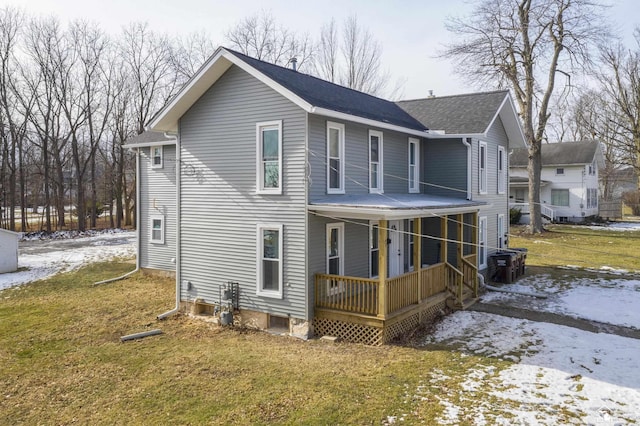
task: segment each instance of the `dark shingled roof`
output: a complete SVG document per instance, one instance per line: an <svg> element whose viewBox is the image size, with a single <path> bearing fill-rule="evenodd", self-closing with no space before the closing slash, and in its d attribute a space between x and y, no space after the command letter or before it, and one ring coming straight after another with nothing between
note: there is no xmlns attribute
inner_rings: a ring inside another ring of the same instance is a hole
<svg viewBox="0 0 640 426"><path fill-rule="evenodd" d="M225 48L229 52L279 84L314 106L403 127L421 131L427 130L427 128L397 105L392 102L351 89L296 71L249 57L241 53Z"/></svg>
<svg viewBox="0 0 640 426"><path fill-rule="evenodd" d="M580 142L566 142L560 143L542 144L541 149L542 165L545 166L557 165L588 164L594 160L599 145L599 141L584 141ZM528 162L528 152L526 148L519 148L513 150L509 158L509 165L512 167L526 167Z"/></svg>
<svg viewBox="0 0 640 426"><path fill-rule="evenodd" d="M177 138L173 137L167 137L164 132L152 131L145 131L145 132L130 138L126 140L127 145L139 144L154 143L161 143L170 141L175 142Z"/></svg>
<svg viewBox="0 0 640 426"><path fill-rule="evenodd" d="M469 94L401 101L397 102L398 105L432 131L444 131L448 134L481 134L485 132L508 94L508 90Z"/></svg>

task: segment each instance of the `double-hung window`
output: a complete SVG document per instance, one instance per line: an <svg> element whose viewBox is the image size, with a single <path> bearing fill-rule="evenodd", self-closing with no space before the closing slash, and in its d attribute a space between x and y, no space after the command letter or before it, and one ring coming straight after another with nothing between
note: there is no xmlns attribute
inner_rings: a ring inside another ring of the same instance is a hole
<svg viewBox="0 0 640 426"><path fill-rule="evenodd" d="M506 247L506 242L505 219L505 215L500 213L497 217L497 234L498 232L497 241L497 246L500 250Z"/></svg>
<svg viewBox="0 0 640 426"><path fill-rule="evenodd" d="M371 222L370 225L370 278L378 277L379 273L379 226L378 222Z"/></svg>
<svg viewBox="0 0 640 426"><path fill-rule="evenodd" d="M506 149L502 146L498 146L498 158L497 162L498 170L497 178L498 180L497 184L499 194L504 194L506 191Z"/></svg>
<svg viewBox="0 0 640 426"><path fill-rule="evenodd" d="M280 224L257 224L257 279L258 283L257 294L270 297L282 298L283 290L283 270L282 266L283 252L283 226Z"/></svg>
<svg viewBox="0 0 640 426"><path fill-rule="evenodd" d="M419 154L419 140L415 138L409 138L408 151L408 171L409 193L419 193L420 191Z"/></svg>
<svg viewBox="0 0 640 426"><path fill-rule="evenodd" d="M479 217L478 240L478 261L481 269L486 268L487 266L487 217Z"/></svg>
<svg viewBox="0 0 640 426"><path fill-rule="evenodd" d="M345 162L344 158L345 142L345 128L343 124L331 122L327 122L327 193L333 194L338 193L345 193L344 182L344 176Z"/></svg>
<svg viewBox="0 0 640 426"><path fill-rule="evenodd" d="M272 121L268 122L257 123L256 127L257 153L257 193L282 194L282 121Z"/></svg>
<svg viewBox="0 0 640 426"><path fill-rule="evenodd" d="M570 193L569 189L551 189L551 204L555 206L559 206L570 207Z"/></svg>
<svg viewBox="0 0 640 426"><path fill-rule="evenodd" d="M383 136L382 132L371 130L370 129L369 134L369 187L370 193L383 193Z"/></svg>
<svg viewBox="0 0 640 426"><path fill-rule="evenodd" d="M163 146L154 146L152 147L151 148L151 161L152 159L151 166L153 168L162 168L163 166Z"/></svg>
<svg viewBox="0 0 640 426"><path fill-rule="evenodd" d="M165 220L163 215L150 215L150 242L156 244L164 244L165 240Z"/></svg>
<svg viewBox="0 0 640 426"><path fill-rule="evenodd" d="M487 146L486 142L479 142L479 162L478 166L479 174L478 178L479 180L479 193L483 194L487 194Z"/></svg>

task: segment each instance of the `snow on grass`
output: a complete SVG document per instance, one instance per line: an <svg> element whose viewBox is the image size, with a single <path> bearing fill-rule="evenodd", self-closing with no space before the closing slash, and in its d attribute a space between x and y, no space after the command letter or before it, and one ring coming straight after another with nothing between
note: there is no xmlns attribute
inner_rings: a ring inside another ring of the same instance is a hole
<svg viewBox="0 0 640 426"><path fill-rule="evenodd" d="M71 271L93 262L107 261L119 258L131 258L135 256L136 250L135 241L136 237L135 232L115 230L104 232L93 232L81 234L69 233L42 234L38 236L32 235L19 243L18 272L0 274L0 290L38 280L46 278L61 272Z"/></svg>
<svg viewBox="0 0 640 426"><path fill-rule="evenodd" d="M612 222L602 226L589 226L589 229L597 230L618 231L640 231L640 222Z"/></svg>
<svg viewBox="0 0 640 426"><path fill-rule="evenodd" d="M606 278L579 278L568 276L560 278L553 278L544 274L524 277L514 284L500 285L500 289L519 291L534 291L548 294L548 299L537 299L530 297L505 293L490 292L482 296L482 301L486 303L503 304L533 310L557 313L579 318L640 329L640 280L636 279L610 276Z"/></svg>
<svg viewBox="0 0 640 426"><path fill-rule="evenodd" d="M473 419L472 424L622 424L640 422L640 340L605 334L597 334L559 325L540 323L477 312L458 312L444 319L425 343L452 344L464 351L482 356L495 357L515 362L510 367L498 372L486 367L471 371L463 383L460 395L440 394L438 399L445 410L440 422L444 424L456 424Z"/></svg>

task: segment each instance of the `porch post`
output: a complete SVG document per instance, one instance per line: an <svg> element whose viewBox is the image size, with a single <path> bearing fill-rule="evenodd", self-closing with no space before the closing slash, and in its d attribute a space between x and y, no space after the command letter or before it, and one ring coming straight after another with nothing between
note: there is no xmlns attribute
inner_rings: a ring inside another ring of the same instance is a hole
<svg viewBox="0 0 640 426"><path fill-rule="evenodd" d="M463 225L464 218L463 214L456 215L457 227L457 244L456 248L457 256L457 266L460 270L462 264L464 240Z"/></svg>
<svg viewBox="0 0 640 426"><path fill-rule="evenodd" d="M449 216L445 215L441 217L441 230L440 234L441 240L441 261L446 263L448 259L447 255L448 237L448 217Z"/></svg>
<svg viewBox="0 0 640 426"><path fill-rule="evenodd" d="M388 220L379 220L379 230L378 234L379 238L378 245L379 248L378 253L378 271L379 275L378 298L378 317L385 318L387 311L386 284L387 266L387 254L388 246L387 242L388 236Z"/></svg>
<svg viewBox="0 0 640 426"><path fill-rule="evenodd" d="M478 212L474 212L472 220L473 224L473 229L471 233L472 254L474 254L476 259L476 267L480 266L479 265L477 257L478 251L478 241L479 223L479 219Z"/></svg>
<svg viewBox="0 0 640 426"><path fill-rule="evenodd" d="M421 287L422 261L421 263L422 255L421 253L422 251L421 247L422 243L422 228L421 226L422 218L419 217L414 219L414 224L413 247L414 247L413 260L414 270L417 271L418 286L417 290L418 302L422 301Z"/></svg>

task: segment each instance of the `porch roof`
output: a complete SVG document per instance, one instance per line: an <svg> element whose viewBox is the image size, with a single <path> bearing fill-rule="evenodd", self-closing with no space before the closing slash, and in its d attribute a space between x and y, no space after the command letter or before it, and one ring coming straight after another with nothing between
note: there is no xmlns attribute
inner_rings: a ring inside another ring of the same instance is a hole
<svg viewBox="0 0 640 426"><path fill-rule="evenodd" d="M528 177L512 176L510 176L509 181L509 186L512 187L528 187L529 179ZM540 183L541 186L545 186L551 183L547 180L541 180Z"/></svg>
<svg viewBox="0 0 640 426"><path fill-rule="evenodd" d="M445 214L452 214L469 213L478 211L480 206L486 205L487 203L457 198L425 194L372 194L350 195L337 194L328 196L310 201L308 207L310 211L329 216L362 219L405 219L419 217L439 216Z"/></svg>

